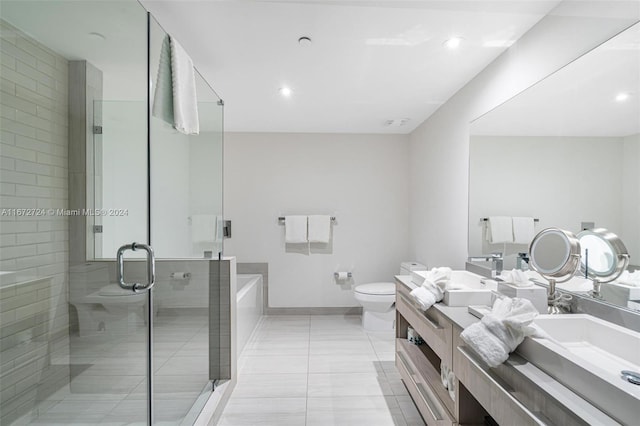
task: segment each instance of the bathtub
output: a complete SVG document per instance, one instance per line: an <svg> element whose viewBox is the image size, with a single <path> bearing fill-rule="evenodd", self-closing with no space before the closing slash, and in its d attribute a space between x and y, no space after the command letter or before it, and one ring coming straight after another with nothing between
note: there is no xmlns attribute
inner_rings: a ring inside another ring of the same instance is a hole
<svg viewBox="0 0 640 426"><path fill-rule="evenodd" d="M237 355L241 355L246 344L257 325L263 313L263 284L262 275L237 274Z"/></svg>

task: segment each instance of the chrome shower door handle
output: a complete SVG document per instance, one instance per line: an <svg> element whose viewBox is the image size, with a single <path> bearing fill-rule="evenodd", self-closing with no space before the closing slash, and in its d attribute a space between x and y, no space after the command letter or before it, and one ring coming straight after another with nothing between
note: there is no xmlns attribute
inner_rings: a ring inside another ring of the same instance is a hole
<svg viewBox="0 0 640 426"><path fill-rule="evenodd" d="M121 246L117 252L117 279L118 283L121 288L133 290L135 292L142 292L151 289L155 283L155 258L153 250L151 247L145 244L133 242L134 243ZM137 283L126 283L124 279L124 254L127 250L136 251L140 249L145 250L147 254L147 281L145 284Z"/></svg>

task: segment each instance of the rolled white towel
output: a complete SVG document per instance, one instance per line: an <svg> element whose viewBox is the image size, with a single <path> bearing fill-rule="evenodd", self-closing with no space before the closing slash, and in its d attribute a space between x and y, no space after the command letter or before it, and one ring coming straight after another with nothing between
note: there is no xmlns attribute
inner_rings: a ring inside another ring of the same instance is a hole
<svg viewBox="0 0 640 426"><path fill-rule="evenodd" d="M532 285L526 273L526 272L516 269L509 271L503 271L500 275L500 279L505 282L519 287L523 287Z"/></svg>
<svg viewBox="0 0 640 426"><path fill-rule="evenodd" d="M410 294L423 311L428 310L431 306L437 302L436 297L433 293L426 288L422 286L413 290Z"/></svg>
<svg viewBox="0 0 640 426"><path fill-rule="evenodd" d="M480 322L472 324L461 333L461 337L481 358L489 367L496 367L505 361L509 355L526 337L535 334L535 329L529 325L539 313L529 300L525 299L504 297L495 301L491 313L484 316Z"/></svg>

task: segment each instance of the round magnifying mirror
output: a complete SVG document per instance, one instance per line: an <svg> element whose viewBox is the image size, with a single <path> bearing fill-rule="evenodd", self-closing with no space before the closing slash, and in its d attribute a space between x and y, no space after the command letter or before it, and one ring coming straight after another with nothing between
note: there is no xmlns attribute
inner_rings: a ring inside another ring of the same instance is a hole
<svg viewBox="0 0 640 426"><path fill-rule="evenodd" d="M574 234L570 232L556 228L548 228L539 232L532 241L529 249L530 255L530 264L533 269L548 280L558 282L562 282L569 279L573 276L579 265L580 255L580 243ZM561 281L556 279L563 278L567 278Z"/></svg>
<svg viewBox="0 0 640 426"><path fill-rule="evenodd" d="M580 270L583 275L599 282L609 282L618 278L628 265L629 259L629 254L624 244L617 235L603 228L581 231L578 235L581 248L581 255Z"/></svg>

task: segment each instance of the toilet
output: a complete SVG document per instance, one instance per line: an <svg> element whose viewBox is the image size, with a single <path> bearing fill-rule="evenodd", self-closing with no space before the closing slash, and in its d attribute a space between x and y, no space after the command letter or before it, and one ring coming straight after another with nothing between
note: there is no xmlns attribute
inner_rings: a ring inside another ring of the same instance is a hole
<svg viewBox="0 0 640 426"><path fill-rule="evenodd" d="M392 282L376 282L372 283L361 284L354 287L354 297L363 306L362 321L363 328L370 331L384 331L393 330L395 326L395 284ZM416 262L402 262L400 270L400 275L410 275L411 271L420 270L426 270L426 267Z"/></svg>
<svg viewBox="0 0 640 426"><path fill-rule="evenodd" d="M147 293L135 293L131 290L122 289L118 284L109 284L92 293L69 301L77 309L80 336L84 337L105 332L112 334L129 334L135 327L144 326L146 317L146 309Z"/></svg>

